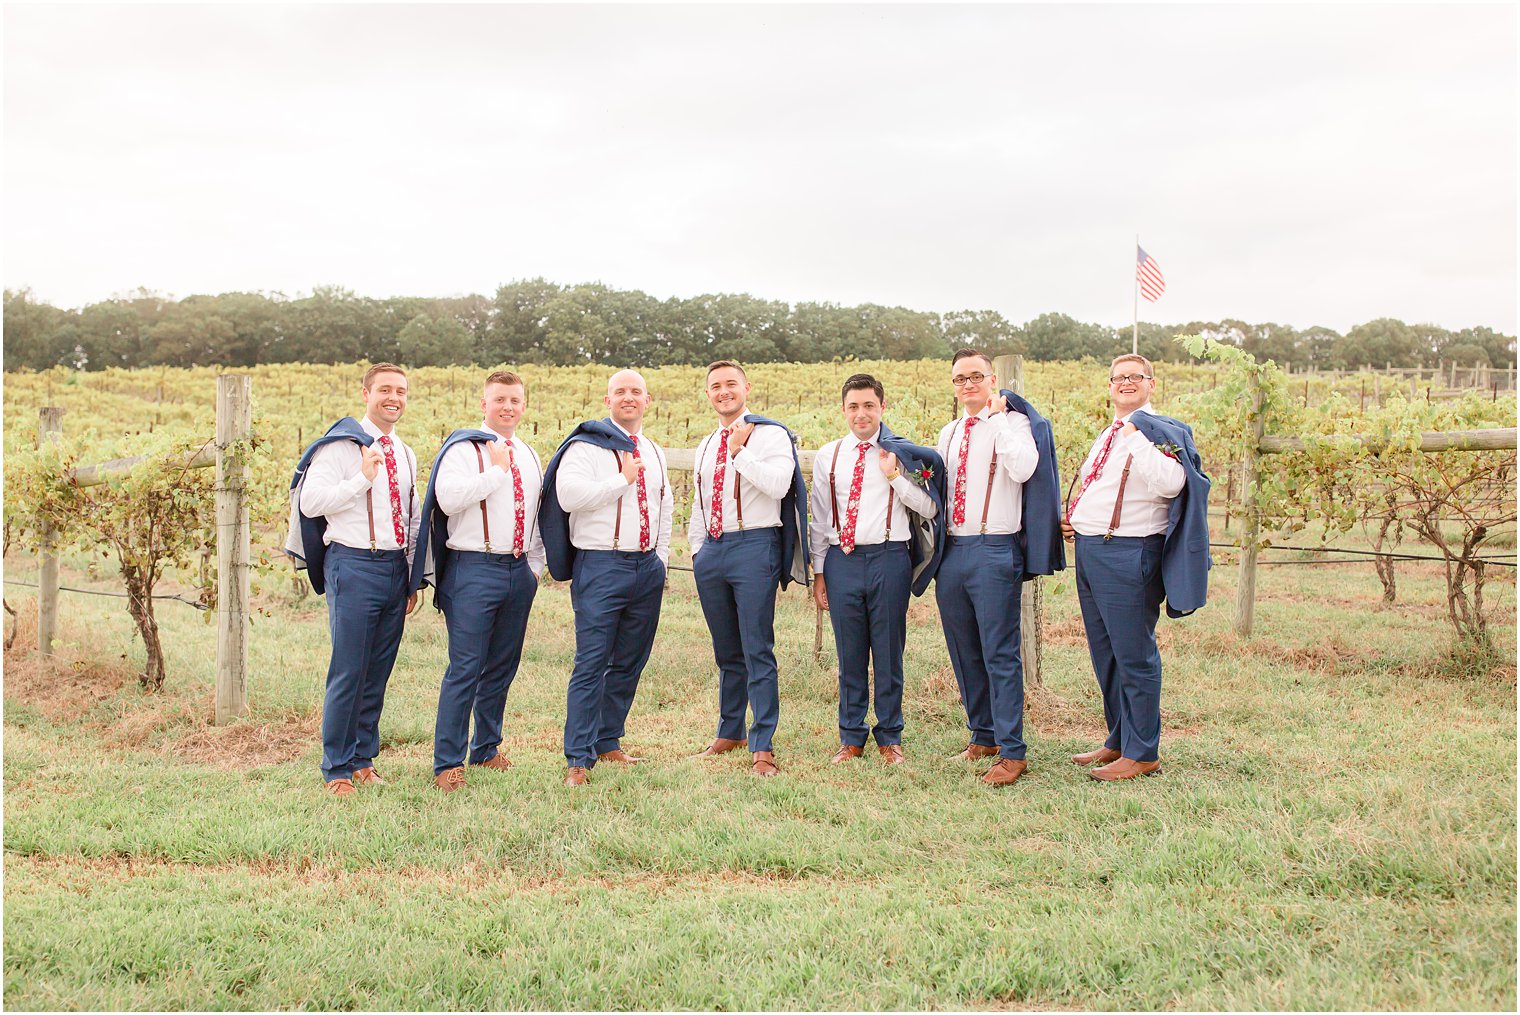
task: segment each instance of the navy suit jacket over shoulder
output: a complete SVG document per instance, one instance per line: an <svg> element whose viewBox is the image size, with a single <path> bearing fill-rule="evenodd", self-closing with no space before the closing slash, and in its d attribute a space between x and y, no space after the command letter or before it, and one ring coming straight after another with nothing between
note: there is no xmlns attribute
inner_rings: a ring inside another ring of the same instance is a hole
<svg viewBox="0 0 1520 1015"><path fill-rule="evenodd" d="M571 580L577 550L569 538L569 513L560 506L557 489L557 471L566 450L575 443L589 443L597 447L615 451L632 453L637 447L634 441L608 419L583 421L571 433L556 451L545 470L538 516L539 529L544 543L547 569L555 581Z"/></svg>
<svg viewBox="0 0 1520 1015"><path fill-rule="evenodd" d="M1061 511L1061 490L1051 423L1035 410L1029 401L1005 388L1000 393L1007 401L1010 412L1018 412L1028 418L1039 457L1035 471L1023 485L1022 525L1025 543L1023 580L1056 573L1066 568L1064 541L1060 527Z"/></svg>
<svg viewBox="0 0 1520 1015"><path fill-rule="evenodd" d="M426 584L437 585L444 574L451 551L447 546L448 532L448 515L438 507L435 488L439 467L446 453L458 444L468 441L487 443L498 439L495 434L471 428L455 430L445 441L434 460L422 509L422 519L415 551L410 588L414 592ZM435 596L434 603L439 610L443 607Z"/></svg>
<svg viewBox="0 0 1520 1015"><path fill-rule="evenodd" d="M1206 605L1207 577L1212 564L1209 548L1207 504L1211 483L1201 466L1201 459L1194 444L1191 427L1179 420L1146 412L1135 412L1130 420L1144 436L1158 447L1174 445L1181 451L1175 456L1185 470L1186 481L1182 492L1172 501L1163 550L1161 569L1168 616L1174 618L1185 616Z"/></svg>
<svg viewBox="0 0 1520 1015"><path fill-rule="evenodd" d="M305 569L314 591L320 595L325 592L324 565L326 545L325 538L328 523L326 516L308 517L300 511L300 496L307 472L317 451L336 441L351 440L367 448L374 440L353 417L344 417L333 424L325 433L306 448L296 468L290 486L291 510L289 532L284 550L291 558L297 570Z"/></svg>
<svg viewBox="0 0 1520 1015"><path fill-rule="evenodd" d="M794 463L793 483L781 503L781 532L782 566L779 588L784 590L790 582L807 586L810 561L810 551L808 539L807 490L797 452L797 442L794 434L785 425L773 419L752 413L744 415L745 422L757 425L779 426L787 435L791 447Z"/></svg>
<svg viewBox="0 0 1520 1015"><path fill-rule="evenodd" d="M931 470L931 477L923 486L938 509L933 519L925 519L910 510L908 515L913 532L909 540L910 559L912 563L912 593L920 597L928 587L936 572L942 558L947 530L945 506L946 482L943 461L936 450L915 444L894 434L882 423L878 439L881 447L894 455L905 472L921 473L926 469Z"/></svg>

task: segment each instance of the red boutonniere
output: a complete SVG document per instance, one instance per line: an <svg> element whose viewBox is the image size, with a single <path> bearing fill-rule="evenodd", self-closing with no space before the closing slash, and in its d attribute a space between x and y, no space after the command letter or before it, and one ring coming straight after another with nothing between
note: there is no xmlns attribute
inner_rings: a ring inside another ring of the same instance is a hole
<svg viewBox="0 0 1520 1015"><path fill-rule="evenodd" d="M910 470L906 472L907 478L916 485L926 488L932 480L934 476L934 470L929 465L917 470Z"/></svg>
<svg viewBox="0 0 1520 1015"><path fill-rule="evenodd" d="M1157 449L1167 456L1175 460L1179 459L1182 450L1176 443L1163 443L1156 445Z"/></svg>

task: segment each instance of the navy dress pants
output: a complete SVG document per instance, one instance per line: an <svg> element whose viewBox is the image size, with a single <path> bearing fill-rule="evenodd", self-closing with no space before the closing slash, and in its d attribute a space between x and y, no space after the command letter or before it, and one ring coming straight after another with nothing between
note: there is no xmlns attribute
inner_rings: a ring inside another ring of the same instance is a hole
<svg viewBox="0 0 1520 1015"><path fill-rule="evenodd" d="M519 666L528 618L539 585L524 557L498 553L451 551L448 566L436 592L447 625L449 662L441 684L435 731L434 775L467 763L479 765L496 756L501 740L506 696ZM471 714L474 718L474 737L469 739Z"/></svg>
<svg viewBox="0 0 1520 1015"><path fill-rule="evenodd" d="M774 611L782 564L779 527L727 532L719 538L708 537L692 561L699 598L713 642L715 659L720 671L720 716L716 737L747 742L750 752L770 751L779 716L779 677L774 651ZM753 709L753 721L746 733L746 709Z"/></svg>
<svg viewBox="0 0 1520 1015"><path fill-rule="evenodd" d="M1164 593L1160 572L1164 535L1104 538L1077 534L1075 538L1076 583L1093 669L1102 695L1108 734L1105 746L1134 761L1158 761L1160 722L1161 660L1154 634Z"/></svg>
<svg viewBox="0 0 1520 1015"><path fill-rule="evenodd" d="M572 574L571 596L575 619L576 653L568 688L564 751L568 766L593 768L599 755L618 749L640 677L650 655L661 609L667 569L654 551L582 550L577 553Z"/></svg>
<svg viewBox="0 0 1520 1015"><path fill-rule="evenodd" d="M837 546L829 547L823 568L839 666L839 734L841 744L863 747L867 739L867 707L870 696L869 670L874 670L876 725L870 731L878 746L901 744L904 723L902 705L904 684L903 657L906 639L906 616L911 590L911 562L906 542L888 542L872 545L859 545L848 555Z"/></svg>
<svg viewBox="0 0 1520 1015"><path fill-rule="evenodd" d="M1000 757L1014 760L1026 758L1023 730L1024 697L1020 637L1021 591L1019 578L1023 567L1023 552L1017 535L948 536L947 545L936 579L936 594L951 662L967 717L971 743L986 747L997 747Z"/></svg>
<svg viewBox="0 0 1520 1015"><path fill-rule="evenodd" d="M322 720L323 758L321 768L326 781L350 777L355 770L371 767L379 748L379 724L386 686L392 671L403 631L408 594L409 571L404 550L361 550L334 543L327 547L324 565L325 588L333 653L327 675Z"/></svg>

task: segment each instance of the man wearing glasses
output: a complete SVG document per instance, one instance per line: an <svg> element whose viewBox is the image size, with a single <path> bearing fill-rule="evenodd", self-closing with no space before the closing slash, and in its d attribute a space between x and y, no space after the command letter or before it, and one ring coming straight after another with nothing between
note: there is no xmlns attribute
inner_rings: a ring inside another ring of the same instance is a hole
<svg viewBox="0 0 1520 1015"><path fill-rule="evenodd" d="M1026 746L1023 737L1023 686L1020 649L1020 580L1024 573L1023 488L1041 462L1030 419L1021 412L1009 412L1009 399L1000 393L989 357L972 349L961 349L953 356L951 381L963 415L940 432L937 448L946 468L948 528L945 553L936 578L936 597L970 733L969 744L956 758L969 761L998 757L982 781L991 786L1010 786L1025 773Z"/></svg>
<svg viewBox="0 0 1520 1015"><path fill-rule="evenodd" d="M1161 603L1165 598L1169 616L1181 617L1204 605L1208 567L1207 497L1209 486L1187 424L1152 412L1149 402L1156 385L1151 362L1139 355L1122 355L1110 364L1109 393L1115 418L1095 442L1069 492L1062 534L1075 542L1078 594L1095 675L1102 695L1108 738L1101 747L1071 758L1079 766L1100 765L1089 773L1101 782L1128 779L1159 772L1161 662L1154 634Z"/></svg>

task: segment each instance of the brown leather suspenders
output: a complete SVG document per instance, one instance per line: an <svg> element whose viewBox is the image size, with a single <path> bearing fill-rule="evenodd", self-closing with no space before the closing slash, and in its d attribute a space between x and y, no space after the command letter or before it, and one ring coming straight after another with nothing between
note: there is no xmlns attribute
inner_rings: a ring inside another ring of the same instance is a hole
<svg viewBox="0 0 1520 1015"><path fill-rule="evenodd" d="M836 471L839 452L845 440L836 441L829 472L830 499L831 503L833 527L837 536L842 536L839 524L836 477ZM885 541L890 541L893 511L895 502L895 490L891 486L889 480L889 494L886 512Z"/></svg>
<svg viewBox="0 0 1520 1015"><path fill-rule="evenodd" d="M1134 456L1129 454L1122 472L1115 504L1107 532L1104 537L1105 541L1110 541L1119 525L1122 509L1124 491Z"/></svg>
<svg viewBox="0 0 1520 1015"><path fill-rule="evenodd" d="M482 518L485 552L492 553L489 531L489 518L485 499L480 499L479 504ZM485 470L480 441L471 441L477 456L479 471L482 475Z"/></svg>

